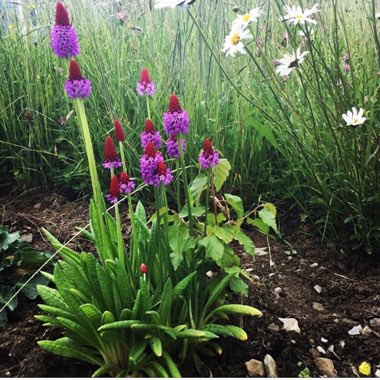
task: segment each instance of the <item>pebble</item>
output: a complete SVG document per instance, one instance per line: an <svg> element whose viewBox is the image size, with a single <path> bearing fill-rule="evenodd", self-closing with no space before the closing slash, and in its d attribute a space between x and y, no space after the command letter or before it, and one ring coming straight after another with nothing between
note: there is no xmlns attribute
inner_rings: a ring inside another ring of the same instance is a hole
<svg viewBox="0 0 380 380"><path fill-rule="evenodd" d="M380 318L375 318L369 321L369 325L372 327L380 327Z"/></svg>
<svg viewBox="0 0 380 380"><path fill-rule="evenodd" d="M271 332L275 333L279 332L280 328L276 323L271 323L268 327L268 328Z"/></svg>
<svg viewBox="0 0 380 380"><path fill-rule="evenodd" d="M309 266L312 268L314 268L318 266L320 264L316 263L314 263Z"/></svg>
<svg viewBox="0 0 380 380"><path fill-rule="evenodd" d="M320 346L318 346L317 349L319 353L326 355L328 353Z"/></svg>
<svg viewBox="0 0 380 380"><path fill-rule="evenodd" d="M368 326L365 326L362 331L362 334L365 335L369 335L373 332L372 331Z"/></svg>
<svg viewBox="0 0 380 380"><path fill-rule="evenodd" d="M324 311L324 306L321 304L317 302L313 302L313 306L312 304L313 309L314 309L321 312Z"/></svg>
<svg viewBox="0 0 380 380"><path fill-rule="evenodd" d="M375 375L376 378L380 378L380 368L376 370Z"/></svg>
<svg viewBox="0 0 380 380"><path fill-rule="evenodd" d="M355 326L351 329L348 331L348 333L350 336L359 335L362 333L362 326L360 325L356 325L358 326Z"/></svg>
<svg viewBox="0 0 380 380"><path fill-rule="evenodd" d="M314 359L314 363L316 366L319 372L322 376L331 377L337 377L337 372L331 359L319 357L319 358Z"/></svg>
<svg viewBox="0 0 380 380"><path fill-rule="evenodd" d="M321 342L325 343L329 342L328 341L326 338L322 337L321 338Z"/></svg>
<svg viewBox="0 0 380 380"><path fill-rule="evenodd" d="M314 288L316 291L316 292L320 294L322 291L322 287L319 285L315 285Z"/></svg>
<svg viewBox="0 0 380 380"><path fill-rule="evenodd" d="M249 377L265 377L265 368L263 362L255 359L248 360L250 361L245 362L245 364L247 371Z"/></svg>
<svg viewBox="0 0 380 380"><path fill-rule="evenodd" d="M264 359L264 363L267 375L267 377L272 378L277 378L278 376L277 364L271 355L267 354Z"/></svg>

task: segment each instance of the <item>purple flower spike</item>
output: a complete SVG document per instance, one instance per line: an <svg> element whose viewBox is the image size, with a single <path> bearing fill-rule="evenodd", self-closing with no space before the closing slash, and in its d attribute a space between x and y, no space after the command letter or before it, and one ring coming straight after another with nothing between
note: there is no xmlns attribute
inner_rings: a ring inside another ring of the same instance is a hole
<svg viewBox="0 0 380 380"><path fill-rule="evenodd" d="M172 158L177 159L180 157L180 153L177 139L177 135L173 134L167 141L166 143L167 151L168 156ZM185 139L182 138L181 140L182 150L183 154L185 151Z"/></svg>
<svg viewBox="0 0 380 380"><path fill-rule="evenodd" d="M116 175L113 175L111 179L110 185L109 194L106 195L106 199L111 203L116 203L120 194L120 189L118 180Z"/></svg>
<svg viewBox="0 0 380 380"><path fill-rule="evenodd" d="M182 109L179 101L176 95L174 94L170 96L168 112L165 112L163 116L163 121L166 133L170 136L173 134L187 134L189 131L189 116L187 112Z"/></svg>
<svg viewBox="0 0 380 380"><path fill-rule="evenodd" d="M168 185L172 181L173 177L170 170L164 162L162 154L154 148L153 143L149 142L146 147L143 155L140 160L141 175L145 183L152 186L157 187L161 185Z"/></svg>
<svg viewBox="0 0 380 380"><path fill-rule="evenodd" d="M136 90L139 95L142 96L146 95L148 96L152 96L156 92L156 88L155 83L151 81L149 73L147 69L143 68L141 72L140 78L137 84Z"/></svg>
<svg viewBox="0 0 380 380"><path fill-rule="evenodd" d="M154 148L159 149L161 146L161 137L160 132L155 130L153 123L150 119L146 119L144 130L141 134L140 136L142 148L145 149L148 143L152 141Z"/></svg>
<svg viewBox="0 0 380 380"><path fill-rule="evenodd" d="M120 160L117 155L116 151L112 138L108 135L105 142L105 159L103 163L103 167L107 169L113 169L121 167L122 164Z"/></svg>
<svg viewBox="0 0 380 380"><path fill-rule="evenodd" d="M79 44L77 34L75 28L71 24L66 10L62 3L58 2L56 6L56 15L55 24L52 29L51 34L51 46L55 54L59 57L63 58L67 58L74 57L80 53Z"/></svg>
<svg viewBox="0 0 380 380"><path fill-rule="evenodd" d="M119 181L120 187L120 192L123 194L130 194L135 187L135 182L129 178L129 176L123 171L120 175Z"/></svg>
<svg viewBox="0 0 380 380"><path fill-rule="evenodd" d="M215 166L219 163L219 154L218 152L214 150L212 143L210 139L206 138L203 144L203 148L200 154L199 155L198 160L201 167L201 168L205 169L209 169Z"/></svg>
<svg viewBox="0 0 380 380"><path fill-rule="evenodd" d="M68 96L73 99L78 98L87 98L90 96L92 89L90 81L82 76L79 66L75 60L71 60L69 68L69 77L65 84L65 90Z"/></svg>

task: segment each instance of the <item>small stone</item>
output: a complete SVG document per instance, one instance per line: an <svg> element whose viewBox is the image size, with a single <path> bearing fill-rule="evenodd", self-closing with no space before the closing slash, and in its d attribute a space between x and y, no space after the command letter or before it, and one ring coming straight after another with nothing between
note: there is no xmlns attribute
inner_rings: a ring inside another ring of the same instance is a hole
<svg viewBox="0 0 380 380"><path fill-rule="evenodd" d="M365 335L369 335L373 332L372 331L368 326L365 326L362 331L362 334Z"/></svg>
<svg viewBox="0 0 380 380"><path fill-rule="evenodd" d="M314 359L314 363L316 366L319 372L322 376L331 377L337 377L337 372L331 359L319 357L319 358Z"/></svg>
<svg viewBox="0 0 380 380"><path fill-rule="evenodd" d="M313 302L313 306L312 304L313 309L314 309L321 312L324 311L324 306L321 304L317 302Z"/></svg>
<svg viewBox="0 0 380 380"><path fill-rule="evenodd" d="M348 331L348 333L350 336L359 335L362 333L362 326L360 325L356 325L358 326L355 326L351 329Z"/></svg>
<svg viewBox="0 0 380 380"><path fill-rule="evenodd" d="M345 342L343 339L342 342L341 340L339 344L342 349L345 347Z"/></svg>
<svg viewBox="0 0 380 380"><path fill-rule="evenodd" d="M214 274L211 270L207 272L206 271L206 275L208 278L212 278Z"/></svg>
<svg viewBox="0 0 380 380"><path fill-rule="evenodd" d="M380 378L380 368L376 370L375 375L376 378Z"/></svg>
<svg viewBox="0 0 380 380"><path fill-rule="evenodd" d="M33 239L33 234L29 233L31 234L25 234L21 236L24 241L28 243L31 243Z"/></svg>
<svg viewBox="0 0 380 380"><path fill-rule="evenodd" d="M276 273L271 273L267 276L269 276L269 278L273 277L275 274Z"/></svg>
<svg viewBox="0 0 380 380"><path fill-rule="evenodd" d="M299 327L298 322L295 318L278 318L283 324L282 330L289 331L296 331L294 332L299 333L301 332Z"/></svg>
<svg viewBox="0 0 380 380"><path fill-rule="evenodd" d="M321 338L321 342L323 343L327 343L328 341L326 338L322 337Z"/></svg>
<svg viewBox="0 0 380 380"><path fill-rule="evenodd" d="M320 346L318 346L317 349L319 353L326 355L328 353Z"/></svg>
<svg viewBox="0 0 380 380"><path fill-rule="evenodd" d="M41 204L42 203L38 203L34 205L34 208L38 210L39 208L40 210Z"/></svg>
<svg viewBox="0 0 380 380"><path fill-rule="evenodd" d="M261 280L259 279L261 278L257 275L252 275L251 279L252 277L252 280L257 281Z"/></svg>
<svg viewBox="0 0 380 380"><path fill-rule="evenodd" d="M312 268L314 268L318 266L320 264L316 263L314 263L309 266Z"/></svg>
<svg viewBox="0 0 380 380"><path fill-rule="evenodd" d="M268 328L271 332L275 333L279 332L280 328L276 323L271 323L268 327Z"/></svg>
<svg viewBox="0 0 380 380"><path fill-rule="evenodd" d="M359 322L356 321L354 321L352 320L347 318L343 318L342 322L343 321L345 323L355 325Z"/></svg>
<svg viewBox="0 0 380 380"><path fill-rule="evenodd" d="M309 351L311 355L313 358L314 359L318 358L319 356L320 358L320 354L319 351L315 348L311 348Z"/></svg>
<svg viewBox="0 0 380 380"><path fill-rule="evenodd" d="M263 362L262 362L258 360L252 359L246 362L245 363L245 364L247 371L249 377L265 377L265 368Z"/></svg>
<svg viewBox="0 0 380 380"><path fill-rule="evenodd" d="M269 378L277 378L278 376L277 364L271 355L267 354L264 359L264 363L268 379Z"/></svg>
<svg viewBox="0 0 380 380"><path fill-rule="evenodd" d="M319 285L315 285L314 288L319 295L322 291L322 287Z"/></svg>
<svg viewBox="0 0 380 380"><path fill-rule="evenodd" d="M380 318L375 318L369 321L369 325L372 327L380 327Z"/></svg>
<svg viewBox="0 0 380 380"><path fill-rule="evenodd" d="M288 256L288 261L292 261L293 259L293 257L292 256Z"/></svg>

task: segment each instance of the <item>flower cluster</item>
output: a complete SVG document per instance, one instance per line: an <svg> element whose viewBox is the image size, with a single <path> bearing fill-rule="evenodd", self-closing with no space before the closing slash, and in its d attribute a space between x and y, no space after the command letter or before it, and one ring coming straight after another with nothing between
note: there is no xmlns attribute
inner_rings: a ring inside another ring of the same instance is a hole
<svg viewBox="0 0 380 380"><path fill-rule="evenodd" d="M181 108L180 102L176 95L174 94L170 96L169 102L168 111L163 114L163 122L165 130L168 136L175 134L188 134L189 130L189 117L188 113Z"/></svg>
<svg viewBox="0 0 380 380"><path fill-rule="evenodd" d="M58 2L56 8L55 24L52 29L51 34L51 46L54 52L58 57L63 58L69 58L74 57L80 53L79 43L76 31L74 27L70 23L69 17L67 12L65 8L62 3Z"/></svg>
<svg viewBox="0 0 380 380"><path fill-rule="evenodd" d="M140 160L140 166L141 174L142 178L146 184L151 185L155 187L162 185L168 185L172 181L173 177L170 170L166 165L163 158L161 152L157 151L154 146L152 142L148 142L144 150L144 153Z"/></svg>
<svg viewBox="0 0 380 380"><path fill-rule="evenodd" d="M177 136L176 134L172 134L168 140L166 142L167 153L169 157L176 159L180 158L180 153ZM183 138L182 137L181 142L182 152L186 151L185 150L185 139Z"/></svg>
<svg viewBox="0 0 380 380"><path fill-rule="evenodd" d="M68 96L73 99L80 98L88 98L90 95L92 90L91 83L88 79L84 78L78 65L75 60L71 60L69 68L69 76L65 84L65 90Z"/></svg>
<svg viewBox="0 0 380 380"><path fill-rule="evenodd" d="M135 183L128 175L125 171L122 171L118 179L116 175L112 175L110 185L109 194L106 195L106 199L111 203L116 203L117 199L120 194L130 194L135 187ZM104 148L105 158L103 164L104 168L111 170L111 174L114 172L112 170L122 167L122 163L117 154L115 146L113 141L111 137L107 135L105 142L105 150ZM115 119L114 122L114 131L115 139L121 144L125 139L124 131L119 120Z"/></svg>
<svg viewBox="0 0 380 380"><path fill-rule="evenodd" d="M147 95L148 96L152 96L156 92L156 88L155 83L151 81L149 73L147 69L143 68L141 72L139 81L138 81L136 89L137 93L141 96Z"/></svg>
<svg viewBox="0 0 380 380"><path fill-rule="evenodd" d="M159 131L155 130L154 125L151 119L147 118L149 119L146 119L144 129L140 136L141 144L143 148L144 149L145 149L148 143L152 141L154 148L159 149L161 148L161 135Z"/></svg>
<svg viewBox="0 0 380 380"><path fill-rule="evenodd" d="M208 138L206 138L203 143L203 148L200 153L198 159L199 165L200 163L201 168L205 169L209 169L215 166L219 163L219 154L218 152L214 150L211 140Z"/></svg>

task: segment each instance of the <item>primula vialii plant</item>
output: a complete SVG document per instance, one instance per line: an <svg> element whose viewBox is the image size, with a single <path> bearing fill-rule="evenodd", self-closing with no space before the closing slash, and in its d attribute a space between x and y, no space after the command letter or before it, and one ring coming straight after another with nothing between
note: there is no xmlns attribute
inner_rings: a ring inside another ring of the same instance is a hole
<svg viewBox="0 0 380 380"><path fill-rule="evenodd" d="M163 115L163 124L168 140L164 154L160 131L154 127L160 122L152 119L149 101L157 90L147 69L143 69L136 91L145 100L147 113L145 125L141 127L141 156L140 167L142 181L155 192L156 212L148 217L141 201L133 205L136 195L136 184L142 183L139 178L131 178L124 152L124 130L119 120L113 120L116 145L111 135L106 136L104 158L95 158L85 110L85 99L91 95L91 83L83 74L77 62L71 59L65 89L73 105L87 158L93 191L90 206L90 230L83 230L84 235L94 244L94 252L76 252L62 244L46 231L46 236L59 252L61 258L52 275L45 273L55 287L39 286L38 291L44 303L39 305L44 315L35 316L47 326L61 327L64 336L54 341L47 340L38 342L41 347L56 354L83 360L99 366L94 375L172 377L180 377L179 367L186 360L194 359L196 366L200 364L200 354L221 354L221 348L216 342L218 338L230 336L242 340L249 338L243 329L228 323L228 314L242 314L252 317L261 315L260 311L250 306L225 303L227 289L246 296L248 288L242 277L250 277L240 266L240 258L234 253L231 243L240 244L245 252L254 254L253 241L240 229L243 223L253 224L267 234L270 227L276 231L274 206L270 204L258 205L253 211L245 212L241 198L230 194L218 195L230 171L230 164L214 147L210 139L205 139L199 157L200 173L190 184L188 180L185 158L185 141L190 131L190 118L175 94L170 96L168 109ZM63 6L57 3L57 22L52 32L53 49L62 58L69 59L75 54L73 50L60 54L69 37L76 36ZM109 172L109 189L101 189L97 171L100 166ZM166 189L174 185L177 199L177 210L169 209ZM127 199L129 222L120 216L119 203ZM122 234L123 223L131 223L130 234L126 240ZM57 27L66 27L58 33ZM213 208L209 210L210 198Z"/></svg>

